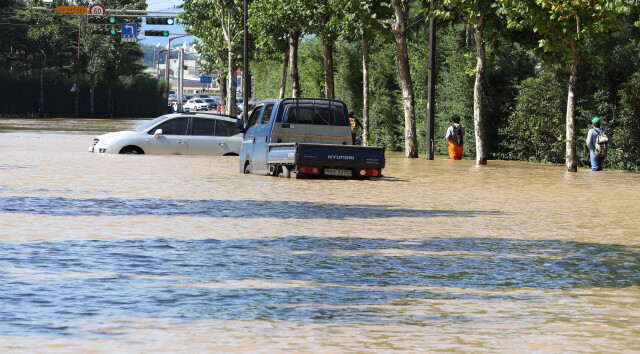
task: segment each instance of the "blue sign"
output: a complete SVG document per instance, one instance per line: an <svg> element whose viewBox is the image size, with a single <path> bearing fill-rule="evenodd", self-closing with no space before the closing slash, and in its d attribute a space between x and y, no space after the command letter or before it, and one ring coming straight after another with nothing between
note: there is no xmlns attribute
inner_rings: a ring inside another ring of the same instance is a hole
<svg viewBox="0 0 640 354"><path fill-rule="evenodd" d="M125 42L136 42L137 40L137 24L135 23L124 23L122 24L121 25L121 33L122 41Z"/></svg>
<svg viewBox="0 0 640 354"><path fill-rule="evenodd" d="M200 76L200 83L212 83L212 76Z"/></svg>

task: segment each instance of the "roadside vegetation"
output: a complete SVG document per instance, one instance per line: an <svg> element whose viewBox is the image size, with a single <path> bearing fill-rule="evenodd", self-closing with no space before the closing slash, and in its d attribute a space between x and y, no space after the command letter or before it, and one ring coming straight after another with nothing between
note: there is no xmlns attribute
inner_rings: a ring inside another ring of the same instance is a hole
<svg viewBox="0 0 640 354"><path fill-rule="evenodd" d="M250 70L255 82L253 96L260 98L295 97L323 97L344 100L364 125L363 139L369 145L384 145L388 150L404 151L406 158L415 158L426 149L427 92L429 19L436 18L435 154L446 155L447 143L443 137L452 114L459 114L466 129L464 156L481 166L491 159L508 159L537 162L564 163L568 172L589 164L584 140L592 118L598 115L614 140L605 167L630 170L640 170L640 27L640 10L635 0L493 0L439 0L432 6L427 0L285 0L252 0L249 6ZM28 102L33 102L38 75L42 74L44 86L54 72L66 81L75 75L75 44L78 23L51 15L33 13L27 9L38 2L0 0L4 10L15 14L12 22L68 21L67 26L56 25L60 35L16 30L16 26L3 26L0 57L1 76L29 78ZM227 110L234 110L231 74L242 67L242 0L185 0L181 22L195 38L195 46L203 55L202 67L220 73L223 102ZM81 95L87 95L87 87L96 86L96 95L109 95L121 80L140 83L140 68L130 63L100 62L104 55L122 53L127 49L114 44L110 47L83 42L81 60ZM145 2L117 0L111 6L145 9ZM163 82L145 83L152 97L162 96ZM92 110L82 102L81 115L104 115L104 108ZM44 46L42 38L59 38L61 44ZM1 98L4 112L7 104L21 100ZM45 97L42 110L46 112L51 100ZM125 108L118 102L119 112Z"/></svg>

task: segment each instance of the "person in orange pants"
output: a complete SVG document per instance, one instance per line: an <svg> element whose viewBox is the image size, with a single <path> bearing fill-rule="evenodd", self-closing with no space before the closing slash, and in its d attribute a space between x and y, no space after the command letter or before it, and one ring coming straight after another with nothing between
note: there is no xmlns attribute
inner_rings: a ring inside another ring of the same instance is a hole
<svg viewBox="0 0 640 354"><path fill-rule="evenodd" d="M453 115L451 119L452 125L448 129L446 134L445 139L449 140L449 153L450 159L455 160L461 160L463 152L465 129L460 123L460 117L457 115Z"/></svg>

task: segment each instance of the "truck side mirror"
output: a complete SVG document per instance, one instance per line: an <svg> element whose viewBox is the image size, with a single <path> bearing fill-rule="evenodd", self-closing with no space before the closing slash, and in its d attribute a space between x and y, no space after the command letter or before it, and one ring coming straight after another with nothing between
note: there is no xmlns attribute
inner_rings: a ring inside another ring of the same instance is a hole
<svg viewBox="0 0 640 354"><path fill-rule="evenodd" d="M244 133L245 132L244 121L240 119L239 118L236 122L236 132L240 133Z"/></svg>
<svg viewBox="0 0 640 354"><path fill-rule="evenodd" d="M163 133L162 129L157 129L154 134L154 138L158 139L160 135L164 134Z"/></svg>

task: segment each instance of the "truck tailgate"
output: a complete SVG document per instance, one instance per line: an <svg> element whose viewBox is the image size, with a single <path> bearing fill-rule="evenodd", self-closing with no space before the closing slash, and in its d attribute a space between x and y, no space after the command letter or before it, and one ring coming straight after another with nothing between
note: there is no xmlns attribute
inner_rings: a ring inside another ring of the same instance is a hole
<svg viewBox="0 0 640 354"><path fill-rule="evenodd" d="M322 144L316 144L298 143L296 150L296 164L299 166L310 166L344 168L350 168L357 169L364 168L380 170L385 167L385 147L374 147L350 145Z"/></svg>

